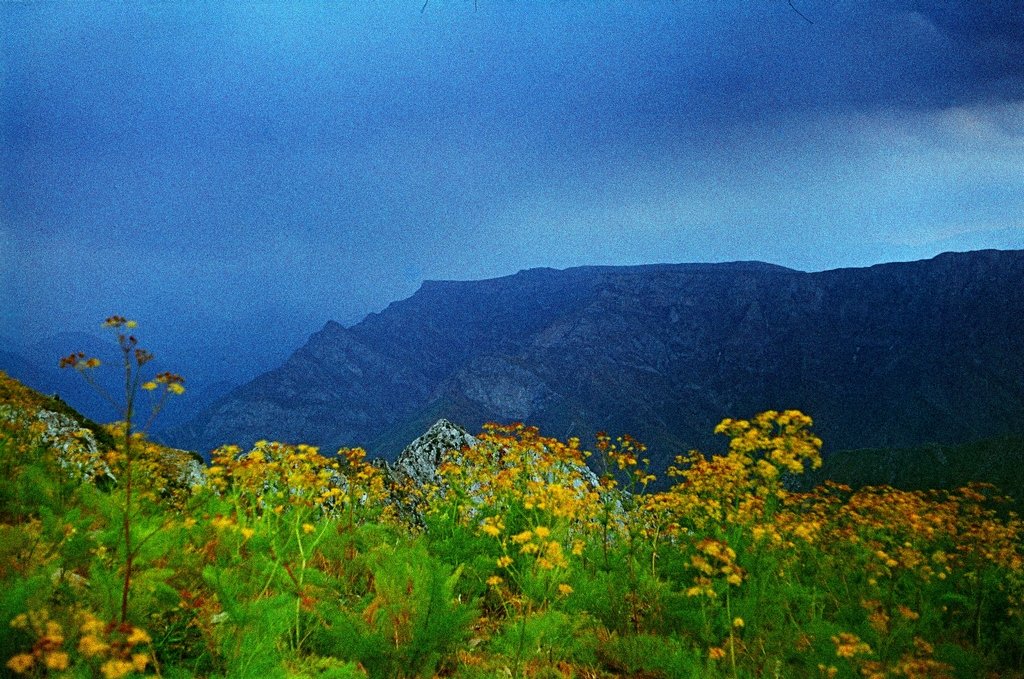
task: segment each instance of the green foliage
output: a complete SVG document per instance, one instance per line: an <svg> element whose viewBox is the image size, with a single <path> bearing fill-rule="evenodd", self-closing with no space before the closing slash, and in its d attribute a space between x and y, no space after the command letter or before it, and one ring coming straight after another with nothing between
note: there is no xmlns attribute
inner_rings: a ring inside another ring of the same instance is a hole
<svg viewBox="0 0 1024 679"><path fill-rule="evenodd" d="M588 616L567 614L556 610L548 610L527 615L507 627L502 634L495 638L492 645L493 650L503 655L513 658L526 665L538 660L541 666L553 666L560 663L593 665L597 657L596 633L598 628Z"/></svg>
<svg viewBox="0 0 1024 679"><path fill-rule="evenodd" d="M707 676L706 664L696 651L678 640L666 635L643 634L621 636L613 634L599 646L599 653L602 663L612 671L628 676L660 677L670 679L690 677L696 679Z"/></svg>
<svg viewBox="0 0 1024 679"><path fill-rule="evenodd" d="M455 592L462 568L453 571L430 555L420 542L405 547L380 549L368 559L368 586L360 601L361 613L337 611L337 604L320 604L318 612L326 624L312 635L311 647L316 654L357 661L374 677L395 677L432 676L447 658L462 644L477 613L474 606L457 602Z"/></svg>
<svg viewBox="0 0 1024 679"><path fill-rule="evenodd" d="M51 588L49 580L44 573L37 573L23 578L4 578L3 585L0 589L0 652L3 658L10 658L31 644L33 640L25 630L13 628L11 624L15 617L47 601Z"/></svg>
<svg viewBox="0 0 1024 679"><path fill-rule="evenodd" d="M203 570L203 577L221 607L221 612L211 617L213 636L227 677L261 676L266 677L284 676L280 658L287 634L293 622L293 599L285 594L253 598L248 578L239 578L234 569L210 566Z"/></svg>

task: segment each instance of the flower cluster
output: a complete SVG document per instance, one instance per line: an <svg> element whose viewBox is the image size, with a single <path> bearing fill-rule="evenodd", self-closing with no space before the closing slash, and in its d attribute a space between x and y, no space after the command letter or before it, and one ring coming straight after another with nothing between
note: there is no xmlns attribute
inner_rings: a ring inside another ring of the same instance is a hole
<svg viewBox="0 0 1024 679"><path fill-rule="evenodd" d="M696 553L690 557L690 566L699 573L693 579L694 585L686 590L686 595L691 597L704 595L712 599L719 595L715 587L716 578L724 582L726 586L739 586L743 583L744 571L736 563L737 554L733 548L718 540L707 538L699 541L696 546Z"/></svg>
<svg viewBox="0 0 1024 679"><path fill-rule="evenodd" d="M365 451L358 448L340 450L335 458L327 458L315 447L302 444L294 446L276 442L258 441L251 450L244 452L236 446L226 446L214 451L211 465L206 471L210 488L233 496L242 510L252 518L268 512L280 513L289 507L315 508L325 515L333 515L343 510L357 507L378 507L385 495L383 479L379 470L365 460Z"/></svg>
<svg viewBox="0 0 1024 679"><path fill-rule="evenodd" d="M144 673L152 664L151 638L143 629L128 624L102 621L89 611L78 611L66 625L51 617L47 610L41 609L18 615L11 622L11 627L29 633L35 640L30 651L15 655L5 664L15 675L38 671L61 672L72 666L87 665L95 668L104 679L119 679L133 673Z"/></svg>
<svg viewBox="0 0 1024 679"><path fill-rule="evenodd" d="M578 439L570 439L567 443L541 436L536 428L518 424L504 426L491 423L485 425L477 446L457 451L449 451L437 469L443 485L436 494L443 497L446 493L463 494L460 509L467 519L480 509L499 510L511 504L521 505L525 510L549 513L558 518L573 521L591 516L598 500L595 478L588 468Z"/></svg>
<svg viewBox="0 0 1024 679"><path fill-rule="evenodd" d="M165 371L157 374L154 379L143 383L141 386L142 390L153 391L162 388L171 394L180 395L185 392L184 382L184 378L177 374Z"/></svg>

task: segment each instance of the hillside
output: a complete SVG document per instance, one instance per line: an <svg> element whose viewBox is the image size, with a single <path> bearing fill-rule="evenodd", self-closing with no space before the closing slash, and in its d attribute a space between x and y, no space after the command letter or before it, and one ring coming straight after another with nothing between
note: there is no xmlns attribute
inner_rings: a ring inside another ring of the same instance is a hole
<svg viewBox="0 0 1024 679"><path fill-rule="evenodd" d="M834 449L953 443L1024 432L1024 251L982 251L941 255L931 260L809 273L758 263L536 269L493 280L426 282L418 292L349 328L330 322L282 365L228 394L187 425L168 433L173 444L206 451L224 442L250 443L259 438L309 441L323 446L360 445L391 459L411 438L442 416L476 430L484 421L527 421L554 435L592 436L595 431L628 432L649 443L657 461L692 447L713 448L712 427L723 416L744 416L762 409L794 407L814 414L817 428Z"/></svg>

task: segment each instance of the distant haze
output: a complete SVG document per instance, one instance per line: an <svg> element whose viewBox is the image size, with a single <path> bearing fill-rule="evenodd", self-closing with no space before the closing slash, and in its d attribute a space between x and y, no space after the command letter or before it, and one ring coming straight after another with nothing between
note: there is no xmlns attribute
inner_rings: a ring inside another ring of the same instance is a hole
<svg viewBox="0 0 1024 679"><path fill-rule="evenodd" d="M444 0L374 3L118 3L6 2L0 8L0 333L19 346L60 331L96 331L103 316L119 312L138 319L154 350L199 373L253 375L276 364L330 318L348 324L414 292L424 279L479 279L539 266L762 260L806 271L928 257L947 250L1024 248L1024 19L1019 0L866 3L807 0L756 2L529 2Z"/></svg>

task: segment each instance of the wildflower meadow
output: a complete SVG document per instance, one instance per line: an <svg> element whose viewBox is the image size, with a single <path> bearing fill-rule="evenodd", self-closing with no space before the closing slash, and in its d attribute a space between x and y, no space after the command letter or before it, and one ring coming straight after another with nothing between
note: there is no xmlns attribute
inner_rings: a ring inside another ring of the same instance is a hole
<svg viewBox="0 0 1024 679"><path fill-rule="evenodd" d="M453 677L726 677L923 678L1024 677L1024 525L995 487L977 484L951 490L915 491L824 483L800 492L794 480L813 468L828 473L811 417L797 411L767 411L745 419L724 419L715 430L730 442L726 455L681 454L663 474L653 470L642 442L599 432L590 451L578 439L558 440L524 424L487 424L474 447L448 451L430 486L397 480L359 448L325 451L307 445L262 441L245 450L229 444L213 452L209 463L150 441L144 432L168 398L186 397L184 379L171 373L146 374L152 356L138 345L134 322L114 316L107 321L122 351L125 394L112 395L122 420L102 427L65 413L56 427L53 401L0 373L0 663L9 675L29 677ZM110 367L74 353L62 362L85 376Z"/></svg>

